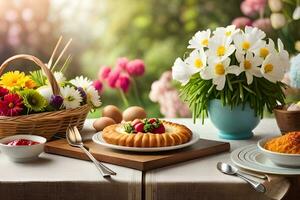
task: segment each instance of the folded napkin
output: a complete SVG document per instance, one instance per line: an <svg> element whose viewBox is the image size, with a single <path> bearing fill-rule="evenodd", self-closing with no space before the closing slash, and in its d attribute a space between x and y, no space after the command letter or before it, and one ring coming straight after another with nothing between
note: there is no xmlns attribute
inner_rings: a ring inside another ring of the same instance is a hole
<svg viewBox="0 0 300 200"><path fill-rule="evenodd" d="M287 193L291 185L290 181L285 177L280 175L274 175L266 174L266 179L257 178L253 177L256 173L259 177L262 174L258 174L255 172L243 170L241 170L242 174L244 171L244 175L250 178L262 183L265 186L266 190L266 191L265 195L269 198L275 200L281 200ZM246 174L251 174L252 176L250 176Z"/></svg>
<svg viewBox="0 0 300 200"><path fill-rule="evenodd" d="M276 200L280 200L285 196L289 189L291 184L289 180L286 177L277 175L266 175L267 177L267 179L263 181L264 186L266 187L266 191L265 195L272 199Z"/></svg>

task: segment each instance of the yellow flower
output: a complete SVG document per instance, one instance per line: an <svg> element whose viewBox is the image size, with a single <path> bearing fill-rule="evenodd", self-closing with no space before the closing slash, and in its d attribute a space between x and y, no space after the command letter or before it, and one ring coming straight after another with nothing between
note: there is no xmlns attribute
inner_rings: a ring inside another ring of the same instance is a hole
<svg viewBox="0 0 300 200"><path fill-rule="evenodd" d="M3 86L9 89L16 87L22 87L24 84L25 74L23 72L15 71L13 72L8 72L3 75L2 75L0 83Z"/></svg>
<svg viewBox="0 0 300 200"><path fill-rule="evenodd" d="M33 89L37 87L36 83L31 79L27 76L26 75L26 79L27 79L24 84L24 87L29 89Z"/></svg>
<svg viewBox="0 0 300 200"><path fill-rule="evenodd" d="M30 89L36 87L36 85L34 81L28 76L25 75L25 73L17 71L13 71L15 72L8 72L1 76L0 85L8 89L19 88L28 88Z"/></svg>

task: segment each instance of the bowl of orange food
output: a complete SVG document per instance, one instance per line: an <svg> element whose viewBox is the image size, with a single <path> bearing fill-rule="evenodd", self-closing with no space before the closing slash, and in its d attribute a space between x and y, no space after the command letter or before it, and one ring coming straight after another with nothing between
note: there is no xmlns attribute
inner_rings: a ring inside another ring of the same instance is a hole
<svg viewBox="0 0 300 200"><path fill-rule="evenodd" d="M293 131L295 132L290 132L282 136L272 137L267 138L263 139L258 142L258 147L263 154L268 158L275 164L280 166L289 167L300 167L300 131Z"/></svg>

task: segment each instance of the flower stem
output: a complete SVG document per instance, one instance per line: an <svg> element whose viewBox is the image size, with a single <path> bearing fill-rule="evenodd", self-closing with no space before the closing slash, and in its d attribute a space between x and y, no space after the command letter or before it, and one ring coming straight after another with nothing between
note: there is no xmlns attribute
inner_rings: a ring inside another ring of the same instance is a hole
<svg viewBox="0 0 300 200"><path fill-rule="evenodd" d="M119 88L120 95L122 99L125 106L125 107L129 107L129 103L124 92L120 89Z"/></svg>
<svg viewBox="0 0 300 200"><path fill-rule="evenodd" d="M133 87L134 93L139 105L143 106L143 104L138 91L136 82L134 78L132 78Z"/></svg>

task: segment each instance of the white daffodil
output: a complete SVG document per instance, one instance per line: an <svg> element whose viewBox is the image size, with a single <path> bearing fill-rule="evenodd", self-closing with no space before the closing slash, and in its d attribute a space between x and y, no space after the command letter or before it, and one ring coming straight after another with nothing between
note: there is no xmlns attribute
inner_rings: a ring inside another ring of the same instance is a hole
<svg viewBox="0 0 300 200"><path fill-rule="evenodd" d="M257 56L263 59L265 59L267 55L272 54L270 53L274 53L276 52L275 45L273 40L269 38L268 43L265 42L267 41L262 41L262 45L258 48L253 51L255 54Z"/></svg>
<svg viewBox="0 0 300 200"><path fill-rule="evenodd" d="M235 47L232 43L231 45L232 39L227 37L224 35L214 35L209 41L208 48L207 52L209 59L215 59L219 61L225 60L227 58L234 52L236 48Z"/></svg>
<svg viewBox="0 0 300 200"><path fill-rule="evenodd" d="M242 32L237 33L233 38L234 43L238 51L244 54L249 51L252 52L256 51L256 50L261 48L264 44L262 40L266 35L264 32L259 29L255 27L251 27L247 26L245 27L245 31L244 33Z"/></svg>
<svg viewBox="0 0 300 200"><path fill-rule="evenodd" d="M278 55L280 59L279 60L280 64L284 69L286 73L289 69L290 63L289 56L288 52L284 49L284 46L281 40L278 38L277 42L278 48Z"/></svg>
<svg viewBox="0 0 300 200"><path fill-rule="evenodd" d="M94 107L97 108L101 106L101 102L100 97L98 93L94 87L93 86L89 86L86 90L87 98L87 102Z"/></svg>
<svg viewBox="0 0 300 200"><path fill-rule="evenodd" d="M181 58L177 58L172 68L172 75L173 79L178 81L182 83L183 85L187 83L192 75L193 75L193 71L191 67L184 62Z"/></svg>
<svg viewBox="0 0 300 200"><path fill-rule="evenodd" d="M189 44L188 48L195 49L200 49L208 46L210 36L211 32L210 29L205 30L207 31L198 31L192 38L189 42Z"/></svg>
<svg viewBox="0 0 300 200"><path fill-rule="evenodd" d="M261 72L263 76L263 77L272 82L275 83L278 81L281 81L283 78L285 73L285 69L281 66L280 57L279 58L277 54L269 54L263 62L261 68Z"/></svg>
<svg viewBox="0 0 300 200"><path fill-rule="evenodd" d="M253 53L249 52L246 53L246 56L242 55L244 54L238 54L240 53L236 52L236 57L239 63L240 63L240 67L242 71L245 71L246 78L247 80L247 84L250 85L253 81L253 76L260 77L262 77L259 66L261 65L263 61L260 57L256 56L253 56Z"/></svg>
<svg viewBox="0 0 300 200"><path fill-rule="evenodd" d="M204 48L202 48L198 50L196 49L191 52L189 56L185 61L189 67L192 74L196 73L200 71L205 67L206 67L207 60L206 55L203 49Z"/></svg>
<svg viewBox="0 0 300 200"><path fill-rule="evenodd" d="M82 97L79 91L72 87L68 86L61 88L61 94L63 98L63 104L66 109L70 109L79 107L82 101Z"/></svg>
<svg viewBox="0 0 300 200"><path fill-rule="evenodd" d="M216 30L212 33L215 35L225 35L227 37L232 37L240 31L240 29L236 29L236 26L234 25L230 25L226 27L220 27L216 28Z"/></svg>
<svg viewBox="0 0 300 200"><path fill-rule="evenodd" d="M81 77L77 77L79 76L75 77L75 79L70 80L70 84L71 83L77 87L80 87L84 89L85 91L91 84L92 86L92 81L90 80L86 77L80 76Z"/></svg>
<svg viewBox="0 0 300 200"><path fill-rule="evenodd" d="M215 60L211 62L209 62L209 66L204 69L204 70L200 72L201 76L203 79L208 80L213 79L213 84L217 86L216 88L217 90L221 90L224 88L226 80L226 75L230 73L233 74L238 75L241 73L241 69L237 66L229 66L230 64L230 58L227 58L227 59L217 62L213 62L217 60Z"/></svg>

